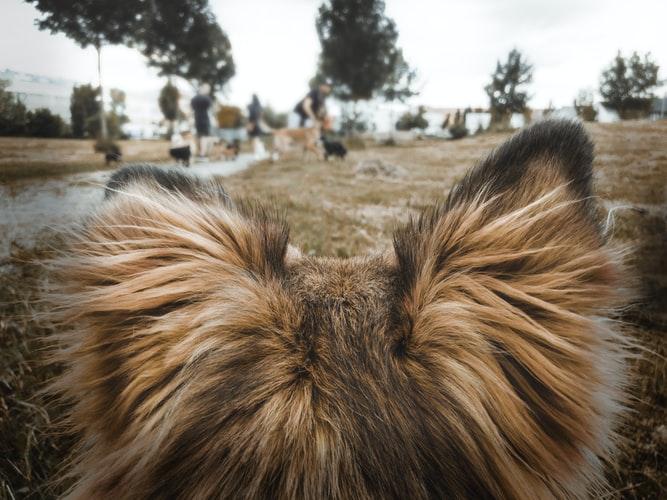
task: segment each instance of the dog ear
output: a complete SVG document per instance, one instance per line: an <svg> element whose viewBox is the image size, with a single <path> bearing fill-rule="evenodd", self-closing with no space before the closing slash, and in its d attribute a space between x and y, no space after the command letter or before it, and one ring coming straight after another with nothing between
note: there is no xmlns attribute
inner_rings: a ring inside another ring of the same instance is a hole
<svg viewBox="0 0 667 500"><path fill-rule="evenodd" d="M398 340L399 352L430 367L432 378L464 408L465 421L460 422L460 429L487 429L467 438L483 449L504 486L503 491L515 491L529 467L544 481L541 485L527 483L527 488L561 494L584 494L575 489L601 477L600 457L608 451L610 433L619 404L623 374L623 350L617 336L599 320L618 302L619 268L613 253L604 246L591 189L593 148L581 125L568 122L544 122L520 132L476 167L452 190L446 202L433 207L394 234L394 248L406 327Z"/></svg>
<svg viewBox="0 0 667 500"><path fill-rule="evenodd" d="M80 460L73 474L83 476L76 489L84 498L102 492L123 491L131 496L132 484L139 488L142 460L157 460L160 443L142 438L157 419L165 419L165 429L179 423L168 415L181 401L181 390L196 398L206 384L200 376L222 386L221 380L239 380L253 364L267 363L273 353L281 353L278 337L265 333L279 330L281 303L289 304L280 285L288 243L288 227L280 217L267 210L247 204L232 205L217 183L209 183L175 174L135 168L114 179L110 187L111 195L74 235L66 253L56 262L57 289L53 291L54 317L67 326L59 339L59 359L67 368L53 388L72 404L69 424L82 436ZM198 403L190 401L180 410L185 415ZM167 440L168 431L158 437ZM86 463L100 466L92 470Z"/></svg>

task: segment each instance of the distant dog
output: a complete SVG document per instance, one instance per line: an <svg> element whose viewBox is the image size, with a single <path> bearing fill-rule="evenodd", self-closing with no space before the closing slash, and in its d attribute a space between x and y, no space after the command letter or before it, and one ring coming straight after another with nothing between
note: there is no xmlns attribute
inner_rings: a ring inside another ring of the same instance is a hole
<svg viewBox="0 0 667 500"><path fill-rule="evenodd" d="M115 144L111 144L105 154L105 165L109 165L113 162L119 163L122 158L122 154L120 148Z"/></svg>
<svg viewBox="0 0 667 500"><path fill-rule="evenodd" d="M319 159L323 158L324 154L320 145L320 141L321 129L319 125L311 127L274 129L273 134L273 145L274 153L280 156L284 155L290 150L293 145L297 144L301 145L304 156L308 152L312 153Z"/></svg>
<svg viewBox="0 0 667 500"><path fill-rule="evenodd" d="M347 150L344 145L340 142L336 141L330 141L323 136L321 140L324 148L324 159L328 160L329 156L334 156L344 160L347 154Z"/></svg>
<svg viewBox="0 0 667 500"><path fill-rule="evenodd" d="M185 167L189 167L192 154L191 149L189 145L185 146L173 147L169 149L170 157L177 161L178 163L183 164Z"/></svg>
<svg viewBox="0 0 667 500"><path fill-rule="evenodd" d="M237 158L240 152L240 142L237 138L230 143L227 143L223 141L214 144L211 153L211 157L215 159L233 160Z"/></svg>
<svg viewBox="0 0 667 500"><path fill-rule="evenodd" d="M626 395L626 342L612 311L625 301L623 268L602 232L592 182L593 147L580 124L543 121L517 134L469 172L442 200L401 224L393 234L393 244L375 254L344 259L303 255L289 243L289 227L281 212L258 202L231 202L219 182L149 167L128 168L112 177L108 198L75 234L58 268L52 313L60 326L58 356L64 367L53 387L66 401L66 426L78 439L69 469L70 498L146 498L413 499L444 498L581 499L596 496L605 488L604 463L611 455Z"/></svg>

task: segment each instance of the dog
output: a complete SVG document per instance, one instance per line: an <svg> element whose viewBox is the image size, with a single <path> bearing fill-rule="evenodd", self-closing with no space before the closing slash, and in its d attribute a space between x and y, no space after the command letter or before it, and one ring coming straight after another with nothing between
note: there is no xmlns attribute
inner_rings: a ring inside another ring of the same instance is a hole
<svg viewBox="0 0 667 500"><path fill-rule="evenodd" d="M70 470L72 498L523 498L584 498L604 488L603 461L610 456L625 397L627 343L609 315L627 299L620 257L606 244L592 187L592 145L580 124L544 121L518 133L470 171L447 196L395 230L393 248L378 254L344 259L307 257L289 243L289 228L280 211L257 203L232 201L218 180L205 180L151 167L128 167L115 178L107 200L76 234L56 268L53 315L63 325L56 345L66 368L51 389L68 403L67 428L80 439Z"/></svg>
<svg viewBox="0 0 667 500"><path fill-rule="evenodd" d="M230 143L222 141L218 143L214 144L211 154L213 158L228 160L233 160L237 158L240 152L240 141L236 139Z"/></svg>
<svg viewBox="0 0 667 500"><path fill-rule="evenodd" d="M112 162L119 163L122 159L122 153L119 147L115 144L111 144L105 154L105 163L108 167Z"/></svg>
<svg viewBox="0 0 667 500"><path fill-rule="evenodd" d="M169 149L169 156L179 163L186 167L189 167L192 154L191 149L189 144L185 146L173 147Z"/></svg>
<svg viewBox="0 0 667 500"><path fill-rule="evenodd" d="M334 156L344 160L347 154L347 150L344 145L340 142L336 141L329 141L326 137L322 136L321 140L324 148L324 159L328 160L329 156Z"/></svg>
<svg viewBox="0 0 667 500"><path fill-rule="evenodd" d="M284 156L294 144L299 144L302 148L303 154L313 153L317 159L321 159L325 156L320 146L321 127L318 125L311 127L291 128L273 129L273 152L272 156Z"/></svg>

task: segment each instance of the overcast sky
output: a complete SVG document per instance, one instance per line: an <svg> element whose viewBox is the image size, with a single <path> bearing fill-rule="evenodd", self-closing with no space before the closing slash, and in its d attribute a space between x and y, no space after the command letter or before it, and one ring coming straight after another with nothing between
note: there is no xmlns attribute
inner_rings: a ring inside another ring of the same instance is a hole
<svg viewBox="0 0 667 500"><path fill-rule="evenodd" d="M626 54L633 50L651 53L661 67L660 77L667 78L667 0L568 0L548 1L512 0L386 0L386 13L396 21L400 35L399 42L409 63L418 70L420 94L413 103L444 107L487 106L487 99L483 90L498 58L503 58L514 46L526 54L535 67L531 107L546 107L551 100L555 106L569 105L580 88L597 88L601 71L620 49ZM234 104L245 105L253 92L279 109L289 109L305 93L308 81L314 73L319 47L314 21L321 0L211 0L215 14L231 40L237 73L229 85L226 97ZM33 25L38 13L33 7L17 0L0 0L0 68L70 79L79 82L97 82L94 49L81 49L62 35L41 32ZM160 89L163 82L136 51L123 47L108 47L103 51L103 72L106 85L132 91Z"/></svg>

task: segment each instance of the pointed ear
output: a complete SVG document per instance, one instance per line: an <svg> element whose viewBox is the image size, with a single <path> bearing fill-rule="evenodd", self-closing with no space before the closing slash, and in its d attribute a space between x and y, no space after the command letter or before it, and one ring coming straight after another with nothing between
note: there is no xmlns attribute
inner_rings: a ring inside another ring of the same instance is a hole
<svg viewBox="0 0 667 500"><path fill-rule="evenodd" d="M495 480L515 486L525 480L527 497L540 492L580 494L579 488L602 475L598 457L608 451L608 438L620 396L619 388L623 373L621 348L612 331L598 321L618 300L619 267L600 234L592 192L592 146L581 125L568 122L543 122L518 133L472 170L443 203L430 209L395 233L394 244L404 312L410 326L399 340L406 357L425 362L446 393L461 404L461 429L471 428L470 443L477 442L497 473ZM535 476L545 480L535 484Z"/></svg>
<svg viewBox="0 0 667 500"><path fill-rule="evenodd" d="M90 455L106 451L97 441L131 442L126 436L137 435L150 416L170 400L181 383L196 383L196 377L188 376L188 367L216 351L229 353L217 374L233 372L244 359L255 359L275 348L261 350L268 339L247 332L274 330L282 293L278 282L283 274L288 243L288 228L283 219L267 210L245 204L232 204L218 183L198 180L179 174L144 168L122 171L110 186L111 195L74 236L67 251L57 263L58 287L54 294L57 318L67 325L59 344L65 349L62 361L68 368L55 386L74 405L71 421L90 446ZM98 456L90 463L98 463L106 458ZM224 351L226 345L235 347Z"/></svg>

